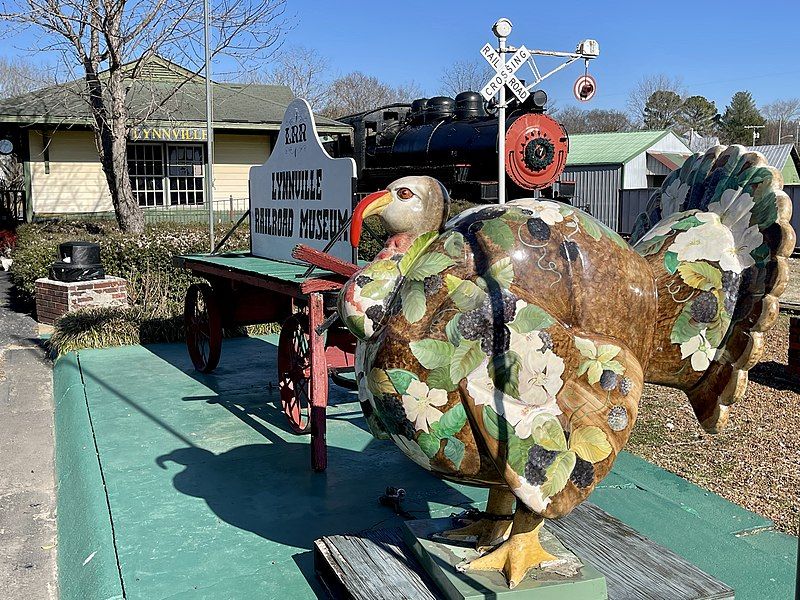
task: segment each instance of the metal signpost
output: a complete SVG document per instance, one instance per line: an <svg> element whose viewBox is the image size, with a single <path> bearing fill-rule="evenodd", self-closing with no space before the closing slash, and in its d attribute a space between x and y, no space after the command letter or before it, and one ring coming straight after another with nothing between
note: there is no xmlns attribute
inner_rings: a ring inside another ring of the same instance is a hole
<svg viewBox="0 0 800 600"><path fill-rule="evenodd" d="M481 55L497 72L482 89L481 94L488 103L497 95L498 121L498 203L503 204L506 198L505 188L506 158L505 144L507 103L505 90L507 86L520 103L525 101L535 87L545 79L578 59L584 59L588 68L588 61L599 56L599 44L591 39L580 42L575 52L562 52L542 50L529 50L523 45L518 48L507 45L507 39L512 29L512 24L508 18L501 18L493 26L492 30L498 41L497 49L487 42L481 50ZM533 56L548 56L566 58L565 62L544 74L539 71ZM581 95L578 100L586 101L594 95L596 88L594 81L587 73L579 80ZM524 64L528 64L534 74L534 81L528 86L514 74ZM506 61L506 54L512 55Z"/></svg>

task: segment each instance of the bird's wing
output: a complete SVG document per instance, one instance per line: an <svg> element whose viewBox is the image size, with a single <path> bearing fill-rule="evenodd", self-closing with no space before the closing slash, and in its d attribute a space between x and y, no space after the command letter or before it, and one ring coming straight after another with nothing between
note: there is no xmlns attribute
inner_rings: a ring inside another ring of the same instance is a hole
<svg viewBox="0 0 800 600"><path fill-rule="evenodd" d="M595 486L609 471L618 453L627 441L635 420L643 383L642 368L633 353L613 339L595 335L577 336L556 322L545 330L552 342L543 345L536 342L539 332L534 331L527 346L529 352L521 356L513 378L512 390L483 364L461 381L459 388L476 437L481 439L488 455L511 490L530 510L548 518L564 516L585 499ZM519 390L518 399L505 392Z"/></svg>

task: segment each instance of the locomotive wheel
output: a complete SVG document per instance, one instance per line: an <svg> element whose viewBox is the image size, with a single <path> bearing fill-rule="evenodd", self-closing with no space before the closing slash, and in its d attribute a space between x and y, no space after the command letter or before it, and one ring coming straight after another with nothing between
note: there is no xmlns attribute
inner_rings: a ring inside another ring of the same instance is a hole
<svg viewBox="0 0 800 600"><path fill-rule="evenodd" d="M189 355L196 370L205 373L211 373L218 364L221 355L222 335L221 315L216 295L208 283L191 284L186 293L184 311L184 319L186 330L186 341Z"/></svg>
<svg viewBox="0 0 800 600"><path fill-rule="evenodd" d="M292 430L298 434L307 434L310 430L310 385L311 369L308 316L297 312L285 321L281 329L278 346L278 362L279 386L282 408Z"/></svg>

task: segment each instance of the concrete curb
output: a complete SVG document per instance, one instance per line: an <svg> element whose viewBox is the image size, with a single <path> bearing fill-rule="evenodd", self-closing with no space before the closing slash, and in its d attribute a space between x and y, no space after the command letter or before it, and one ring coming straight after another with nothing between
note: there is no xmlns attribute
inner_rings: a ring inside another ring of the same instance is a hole
<svg viewBox="0 0 800 600"><path fill-rule="evenodd" d="M60 596L61 600L107 600L124 598L112 525L100 463L96 450L93 432L77 354L71 353L55 361L53 373L53 389L55 409L55 458L58 540L58 569Z"/></svg>

